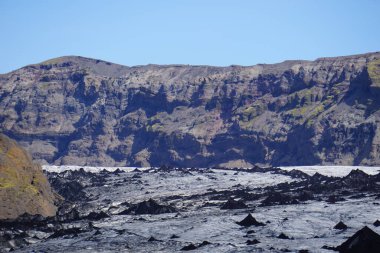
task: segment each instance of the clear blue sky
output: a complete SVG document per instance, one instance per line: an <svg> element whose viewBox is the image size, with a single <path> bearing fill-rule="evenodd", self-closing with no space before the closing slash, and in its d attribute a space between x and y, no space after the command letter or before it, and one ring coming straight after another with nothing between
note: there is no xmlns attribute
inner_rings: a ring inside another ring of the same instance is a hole
<svg viewBox="0 0 380 253"><path fill-rule="evenodd" d="M161 64L181 63L186 64L202 64L224 66L233 64L252 65L259 63L274 63L289 59L313 59L324 56L333 56L354 54L380 50L380 1L374 0L249 0L141 0L129 1L105 0L101 1L93 0L0 0L0 73L5 73L28 64L40 62L52 58L65 55L77 55L105 60L130 66L150 63Z"/></svg>

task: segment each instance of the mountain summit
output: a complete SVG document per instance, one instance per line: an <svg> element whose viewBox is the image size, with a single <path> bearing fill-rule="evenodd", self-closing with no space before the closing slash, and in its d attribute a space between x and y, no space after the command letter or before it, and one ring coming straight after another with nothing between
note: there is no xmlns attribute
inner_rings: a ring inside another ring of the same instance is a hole
<svg viewBox="0 0 380 253"><path fill-rule="evenodd" d="M0 128L31 152L33 157L47 163L60 164L119 166L156 166L164 164L189 167L228 166L250 166L254 164L289 165L336 164L349 165L380 165L380 52L360 55L318 59L314 61L287 61L277 64L261 64L253 66L232 66L226 67L175 65L152 65L128 67L103 61L73 56L58 58L27 66L0 76Z"/></svg>

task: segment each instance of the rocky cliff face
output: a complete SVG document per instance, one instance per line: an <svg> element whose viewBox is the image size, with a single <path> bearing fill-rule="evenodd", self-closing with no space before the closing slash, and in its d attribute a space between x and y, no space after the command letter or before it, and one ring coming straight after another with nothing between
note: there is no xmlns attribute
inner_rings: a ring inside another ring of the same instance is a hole
<svg viewBox="0 0 380 253"><path fill-rule="evenodd" d="M380 165L380 52L370 54L332 58L323 58L312 61L291 61L270 65L217 67L205 66L171 65L164 66L154 65L128 67L81 57L64 57L25 67L10 73L0 76L0 126L3 131L16 139L38 159L52 164L153 166L164 164L179 166L248 166L254 164L293 165L328 164L363 165Z"/></svg>
<svg viewBox="0 0 380 253"><path fill-rule="evenodd" d="M25 150L20 147L13 141L0 133L0 219L4 219L15 218L25 213L33 215L38 214L45 216L54 216L56 212L56 207L53 202L60 200L59 196L52 192L48 180L42 172L41 167L34 164Z"/></svg>

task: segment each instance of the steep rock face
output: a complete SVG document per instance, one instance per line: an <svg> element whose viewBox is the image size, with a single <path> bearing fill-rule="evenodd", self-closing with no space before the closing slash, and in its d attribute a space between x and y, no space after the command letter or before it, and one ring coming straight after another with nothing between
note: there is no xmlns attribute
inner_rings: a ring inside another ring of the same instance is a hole
<svg viewBox="0 0 380 253"><path fill-rule="evenodd" d="M33 214L39 214L45 216L55 216L56 208L54 202L59 200L59 196L53 193L47 179L43 173L41 168L33 163L26 151L20 147L13 141L0 133L0 219L4 219L15 218L25 213Z"/></svg>
<svg viewBox="0 0 380 253"><path fill-rule="evenodd" d="M28 66L0 76L0 127L19 142L41 161L56 164L142 166L168 164L178 166L249 166L253 164L294 165L328 164L369 165L380 164L380 132L379 127L380 111L380 52L362 55L318 59L314 61L291 61L270 65L217 67L205 66L171 65L162 66L154 65L128 67L81 57L63 57Z"/></svg>

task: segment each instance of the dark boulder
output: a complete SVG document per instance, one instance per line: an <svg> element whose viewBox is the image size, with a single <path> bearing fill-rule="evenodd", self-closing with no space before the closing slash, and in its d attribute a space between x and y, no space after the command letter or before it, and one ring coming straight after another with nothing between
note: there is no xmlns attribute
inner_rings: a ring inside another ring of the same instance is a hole
<svg viewBox="0 0 380 253"><path fill-rule="evenodd" d="M249 207L241 200L239 200L237 201L232 198L231 198L220 208L224 210L227 209L243 209Z"/></svg>
<svg viewBox="0 0 380 253"><path fill-rule="evenodd" d="M333 195L330 195L327 200L327 202L331 204L335 204L337 202L341 201L345 201L345 199L341 197Z"/></svg>
<svg viewBox="0 0 380 253"><path fill-rule="evenodd" d="M282 233L277 237L280 239L290 239L288 236L283 233Z"/></svg>
<svg viewBox="0 0 380 253"><path fill-rule="evenodd" d="M65 200L74 202L77 201L84 201L88 199L85 192L84 191L84 186L82 186L79 182L75 181L70 181L64 178L56 177L58 178L55 178L50 180L51 184L55 191L57 191Z"/></svg>
<svg viewBox="0 0 380 253"><path fill-rule="evenodd" d="M348 226L341 221L335 225L334 228L335 229L340 230L344 230L348 228Z"/></svg>
<svg viewBox="0 0 380 253"><path fill-rule="evenodd" d="M380 251L380 235L375 232L366 226L365 227L358 231L351 237L346 241L336 248L340 253L379 253Z"/></svg>
<svg viewBox="0 0 380 253"><path fill-rule="evenodd" d="M69 209L69 207L63 206L58 210L57 216L54 218L58 221L63 222L67 222L71 221L78 220L80 219L80 215L79 211L75 208Z"/></svg>
<svg viewBox="0 0 380 253"><path fill-rule="evenodd" d="M323 175L318 172L317 172L309 178L309 181L314 182L329 181L331 178L327 176Z"/></svg>
<svg viewBox="0 0 380 253"><path fill-rule="evenodd" d="M297 198L299 201L303 201L314 200L314 196L312 192L308 191L302 191L297 197Z"/></svg>
<svg viewBox="0 0 380 253"><path fill-rule="evenodd" d="M51 235L50 234L49 238L56 238L66 236L70 236L74 237L78 235L78 234L84 232L79 228L74 227L74 228L61 229L55 232Z"/></svg>
<svg viewBox="0 0 380 253"><path fill-rule="evenodd" d="M380 221L378 220L377 220L372 224L376 227L380 226Z"/></svg>
<svg viewBox="0 0 380 253"><path fill-rule="evenodd" d="M86 216L83 218L90 220L96 220L94 221L100 220L105 218L109 218L110 216L106 213L102 211L98 213L96 212L91 212Z"/></svg>
<svg viewBox="0 0 380 253"><path fill-rule="evenodd" d="M183 247L181 250L184 251L188 251L197 249L197 247L193 244L192 243L188 245Z"/></svg>
<svg viewBox="0 0 380 253"><path fill-rule="evenodd" d="M136 174L131 177L131 178L135 179L139 179L143 177L139 174Z"/></svg>
<svg viewBox="0 0 380 253"><path fill-rule="evenodd" d="M159 241L157 239L152 236L148 239L148 243L149 242Z"/></svg>
<svg viewBox="0 0 380 253"><path fill-rule="evenodd" d="M334 247L328 246L329 245L325 245L321 247L323 248L321 249L331 250L335 251L338 250Z"/></svg>
<svg viewBox="0 0 380 253"><path fill-rule="evenodd" d="M201 247L206 246L211 244L211 243L207 241L203 241L201 244L200 243L198 247Z"/></svg>
<svg viewBox="0 0 380 253"><path fill-rule="evenodd" d="M266 199L263 200L261 205L264 206L279 205L292 204L292 203L294 200L290 195L277 192L271 192Z"/></svg>
<svg viewBox="0 0 380 253"><path fill-rule="evenodd" d="M249 215L248 215L241 221L240 222L236 222L238 225L246 227L253 226L265 226L265 224L257 221L250 213Z"/></svg>
<svg viewBox="0 0 380 253"><path fill-rule="evenodd" d="M133 205L128 209L119 213L120 215L133 213L137 215L144 214L155 214L172 213L177 212L177 209L171 206L167 205L162 205L151 199L149 199L149 200L141 202L137 204Z"/></svg>
<svg viewBox="0 0 380 253"><path fill-rule="evenodd" d="M252 239L254 240L247 240L246 243L248 245L254 245L259 243L261 242L256 239Z"/></svg>
<svg viewBox="0 0 380 253"><path fill-rule="evenodd" d="M362 171L358 169L354 170L352 170L348 175L342 178L342 180L346 185L350 185L350 187L359 187L363 185L364 184L369 183L371 176Z"/></svg>
<svg viewBox="0 0 380 253"><path fill-rule="evenodd" d="M116 170L112 172L112 174L117 175L122 174L120 173L124 173L124 171L119 168L116 169Z"/></svg>

